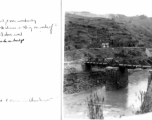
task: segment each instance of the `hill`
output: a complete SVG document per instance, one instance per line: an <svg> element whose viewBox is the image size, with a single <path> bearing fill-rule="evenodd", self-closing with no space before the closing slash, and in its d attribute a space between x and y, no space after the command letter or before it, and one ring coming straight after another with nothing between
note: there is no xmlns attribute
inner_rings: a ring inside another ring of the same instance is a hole
<svg viewBox="0 0 152 120"><path fill-rule="evenodd" d="M118 47L124 47L137 46L152 47L152 18L149 18L143 15L141 16L128 17L123 15L115 15L111 14L107 15L96 15L86 12L79 13L77 12L66 13L65 18L65 50L70 50L86 48L100 48L103 42L107 42L111 45L109 46Z"/></svg>

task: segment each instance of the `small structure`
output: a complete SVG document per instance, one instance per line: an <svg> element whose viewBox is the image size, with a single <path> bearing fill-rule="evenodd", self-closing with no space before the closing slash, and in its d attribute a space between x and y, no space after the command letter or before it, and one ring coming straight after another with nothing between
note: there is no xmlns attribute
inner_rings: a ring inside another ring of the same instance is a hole
<svg viewBox="0 0 152 120"><path fill-rule="evenodd" d="M102 43L102 48L108 48L109 47L109 43Z"/></svg>
<svg viewBox="0 0 152 120"><path fill-rule="evenodd" d="M152 57L152 48L146 48L146 53L148 57Z"/></svg>

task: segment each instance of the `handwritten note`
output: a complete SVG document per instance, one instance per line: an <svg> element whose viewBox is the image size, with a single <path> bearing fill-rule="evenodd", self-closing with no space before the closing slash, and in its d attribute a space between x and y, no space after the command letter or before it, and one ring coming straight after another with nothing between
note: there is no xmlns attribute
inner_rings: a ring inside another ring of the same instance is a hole
<svg viewBox="0 0 152 120"><path fill-rule="evenodd" d="M46 30L49 31L48 34L52 34L53 30L53 28L54 24L46 25L48 24L40 25L39 26L38 21L31 19L15 20L5 19L7 20L4 19L0 20L0 43L9 43L16 42L23 43L25 41L24 34L24 33L31 32L31 33L35 31L40 32L42 32Z"/></svg>
<svg viewBox="0 0 152 120"><path fill-rule="evenodd" d="M38 120L45 119L43 120L60 119L61 117L60 113L61 103L61 98L60 100L61 92L61 41L61 0L25 0L27 1L20 0L5 0L1 1L0 14L0 76L0 105L1 103L0 112L0 119L10 120L10 118L14 120L20 120L24 119L29 120Z"/></svg>

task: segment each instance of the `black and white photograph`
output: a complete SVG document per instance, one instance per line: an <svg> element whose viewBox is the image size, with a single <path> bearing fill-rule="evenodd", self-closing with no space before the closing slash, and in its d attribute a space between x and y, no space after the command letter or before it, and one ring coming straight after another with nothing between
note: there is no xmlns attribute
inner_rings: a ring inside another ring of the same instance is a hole
<svg viewBox="0 0 152 120"><path fill-rule="evenodd" d="M62 0L63 9L62 10L62 23L63 29L62 31L63 37L62 41L63 45L63 78L62 82L63 86L62 92L62 117L65 119L98 119L102 120L119 119L125 120L130 119L146 119L152 117L152 51L152 9L150 0Z"/></svg>

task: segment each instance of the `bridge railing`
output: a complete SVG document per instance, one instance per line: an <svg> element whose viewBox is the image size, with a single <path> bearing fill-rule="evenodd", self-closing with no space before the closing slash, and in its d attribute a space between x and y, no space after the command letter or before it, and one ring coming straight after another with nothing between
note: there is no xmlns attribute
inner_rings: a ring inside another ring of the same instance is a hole
<svg viewBox="0 0 152 120"><path fill-rule="evenodd" d="M130 68L128 67L133 68L151 68L152 64L152 60L146 59L148 60L142 60L128 59L119 60L110 58L111 59L107 58L108 59L104 58L91 58L87 61L91 63L89 64L95 64L93 65L97 64L105 66L109 66L116 67L121 66L126 67Z"/></svg>

